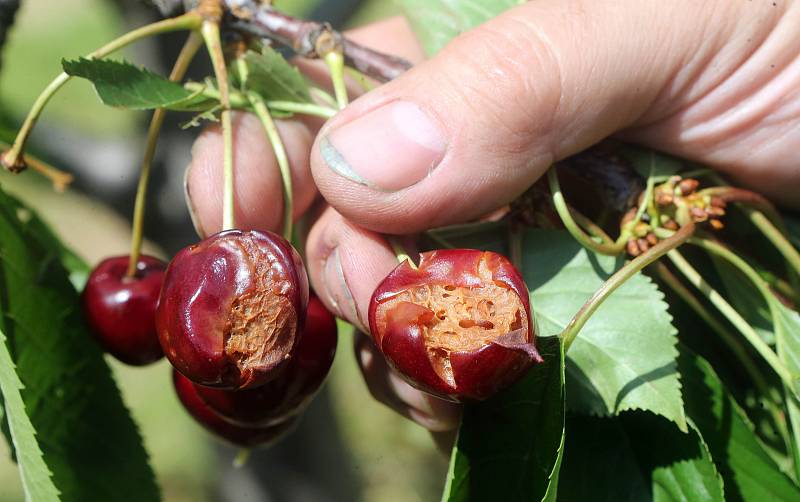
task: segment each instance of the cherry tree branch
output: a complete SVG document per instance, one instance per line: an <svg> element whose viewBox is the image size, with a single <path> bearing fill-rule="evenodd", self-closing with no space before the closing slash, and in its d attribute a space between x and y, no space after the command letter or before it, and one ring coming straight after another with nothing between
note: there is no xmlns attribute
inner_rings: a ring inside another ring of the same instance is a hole
<svg viewBox="0 0 800 502"><path fill-rule="evenodd" d="M331 38L341 42L346 63L362 73L381 82L392 80L412 67L411 63L402 58L377 52L344 37L328 25L293 17L278 11L256 0L224 0L229 15L225 22L225 27L254 36L271 40L294 50L298 55L309 58L321 58L320 44L325 45Z"/></svg>

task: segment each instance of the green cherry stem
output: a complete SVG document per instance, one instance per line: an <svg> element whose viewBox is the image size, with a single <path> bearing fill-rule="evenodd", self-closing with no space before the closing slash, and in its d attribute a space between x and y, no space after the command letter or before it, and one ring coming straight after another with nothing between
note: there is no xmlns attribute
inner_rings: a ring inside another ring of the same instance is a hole
<svg viewBox="0 0 800 502"><path fill-rule="evenodd" d="M658 262L653 266L659 279L664 283L688 305L722 340L734 354L761 394L766 396L772 393L766 380L740 340L705 306L693 292L689 290L671 270L664 263Z"/></svg>
<svg viewBox="0 0 800 502"><path fill-rule="evenodd" d="M195 12L189 12L181 16L153 23L134 30L118 38L89 54L86 58L93 59L102 58L132 43L147 37L174 31L198 29L203 21L202 17ZM22 156L28 138L44 108L55 93L72 77L62 72L43 90L34 103L21 127L11 148L0 158L0 162L9 170L19 170L24 168Z"/></svg>
<svg viewBox="0 0 800 502"><path fill-rule="evenodd" d="M743 259L723 245L709 239L701 238L692 238L689 243L702 248L714 256L724 259L744 274L756 287L762 295L769 308L776 337L777 358L785 365L787 358L785 350L785 340L787 336L791 336L785 329L781 321L781 304L771 291L767 282ZM795 435L794 440L791 444L791 449L796 463L800 458L800 438L797 434L800 429L800 412L795 401L798 397L797 384L797 379L792 377L791 371L787 370L789 380L784 379L784 388L789 395L786 401L790 424ZM796 464L795 469L800 469Z"/></svg>
<svg viewBox="0 0 800 502"><path fill-rule="evenodd" d="M283 235L286 240L291 241L293 228L293 194L291 170L285 147L275 123L263 98L255 92L249 92L248 97L255 113L258 117L270 142L281 174L283 190L283 210L284 216Z"/></svg>
<svg viewBox="0 0 800 502"><path fill-rule="evenodd" d="M349 102L344 75L344 58L341 50L331 50L323 57L329 69L336 99L339 109L345 108Z"/></svg>
<svg viewBox="0 0 800 502"><path fill-rule="evenodd" d="M145 151L137 191L134 210L131 249L127 273L127 277L134 277L137 272L137 266L141 252L148 183L156 150L159 134L166 115L166 109L160 108L153 112L147 135ZM185 74L192 60L203 43L202 37L196 31L192 31L181 50L168 79L175 82L180 81Z"/></svg>
<svg viewBox="0 0 800 502"><path fill-rule="evenodd" d="M246 465L249 460L251 456L251 449L247 448L241 448L237 453L233 461L233 467L238 469L242 468Z"/></svg>
<svg viewBox="0 0 800 502"><path fill-rule="evenodd" d="M575 220L567 204L563 195L555 166L552 166L547 173L548 181L552 195L553 204L555 209L569 233L584 247L600 254L615 256L619 255L624 248L624 244L620 245L616 243L601 242L597 242L584 231Z"/></svg>
<svg viewBox="0 0 800 502"><path fill-rule="evenodd" d="M790 265L797 276L800 276L800 253L789 241L781 230L762 212L751 207L744 206L743 209L750 221L767 237L783 256Z"/></svg>
<svg viewBox="0 0 800 502"><path fill-rule="evenodd" d="M54 190L58 192L64 192L74 179L72 175L59 169L52 165L41 160L29 154L24 154L24 161L25 165L49 180L53 185ZM0 149L6 149L12 146L4 142L0 141Z"/></svg>
<svg viewBox="0 0 800 502"><path fill-rule="evenodd" d="M772 349L763 340L749 323L726 301L724 297L705 281L699 272L677 251L673 250L668 253L668 257L689 282L705 296L737 329L770 366L786 385L792 388L792 378L790 372Z"/></svg>
<svg viewBox="0 0 800 502"><path fill-rule="evenodd" d="M391 247L399 263L407 261L412 268L416 270L418 267L415 261L411 259L410 255L409 255L400 241L397 236L387 236L387 240Z"/></svg>
<svg viewBox="0 0 800 502"><path fill-rule="evenodd" d="M227 230L235 228L234 176L233 159L233 137L228 74L221 43L219 24L213 20L205 20L202 25L202 33L213 67L219 89L219 97L222 110L220 115L223 140L223 207L222 230Z"/></svg>
<svg viewBox="0 0 800 502"><path fill-rule="evenodd" d="M328 107L307 103L301 103L286 101L266 101L266 105L271 109L277 111L310 115L328 119L332 117L336 114L336 110Z"/></svg>
<svg viewBox="0 0 800 502"><path fill-rule="evenodd" d="M733 353L754 384L759 393L764 397L762 402L769 411L775 426L788 449L793 447L793 442L789 433L781 408L776 404L781 402L781 394L776 389L771 388L755 361L737 336L728 329L680 280L664 263L658 262L653 265L657 276L691 308L714 331Z"/></svg>
<svg viewBox="0 0 800 502"><path fill-rule="evenodd" d="M691 222L681 228L671 236L663 240L642 254L627 263L609 278L586 302L570 321L561 334L562 341L566 352L568 350L582 328L604 301L625 282L649 265L687 241L693 234L696 226Z"/></svg>

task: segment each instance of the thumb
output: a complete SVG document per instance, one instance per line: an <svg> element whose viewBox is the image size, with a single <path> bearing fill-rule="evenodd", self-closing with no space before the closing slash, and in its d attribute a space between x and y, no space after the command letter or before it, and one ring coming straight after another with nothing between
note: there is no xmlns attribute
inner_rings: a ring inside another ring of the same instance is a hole
<svg viewBox="0 0 800 502"><path fill-rule="evenodd" d="M687 77L679 74L681 69L710 59L736 27L729 21L743 15L732 6L746 3L726 0L657 2L634 0L540 0L523 4L457 38L440 54L392 82L355 101L321 130L311 156L314 179L328 202L354 223L384 233L407 233L475 218L509 202L526 190L553 162L579 151L620 130L641 122L659 119L648 112L659 108L659 100L672 100L670 83ZM661 106L661 115L675 112Z"/></svg>

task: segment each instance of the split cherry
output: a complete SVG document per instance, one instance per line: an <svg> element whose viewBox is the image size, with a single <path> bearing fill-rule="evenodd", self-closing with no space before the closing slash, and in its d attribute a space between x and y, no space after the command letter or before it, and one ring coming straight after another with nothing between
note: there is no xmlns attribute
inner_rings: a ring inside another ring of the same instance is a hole
<svg viewBox="0 0 800 502"><path fill-rule="evenodd" d="M131 277L126 274L129 264L129 256L112 257L101 262L92 272L88 279L82 295L82 304L84 315L95 337L106 351L121 361L131 365L146 365L159 359L164 355L156 333L155 322L155 313L166 266L164 262L153 257L142 255L137 262L136 275Z"/></svg>
<svg viewBox="0 0 800 502"><path fill-rule="evenodd" d="M275 425L299 414L305 409L321 386L327 375L333 362L337 341L337 327L335 318L324 306L319 299L312 295L309 301L305 327L297 348L285 371L275 379L257 388L238 391L229 391L196 385L196 390L201 399L216 413L230 423L246 427Z"/></svg>
<svg viewBox="0 0 800 502"><path fill-rule="evenodd" d="M530 308L528 291L520 274L508 259L496 253L462 249L423 253L420 265L416 268L406 260L391 272L375 290L370 304L369 323L374 341L389 363L412 385L431 394L454 401L483 400L519 379L531 365L542 360L535 347L535 325Z"/></svg>
<svg viewBox="0 0 800 502"><path fill-rule="evenodd" d="M174 258L167 269L156 315L157 332L164 352L174 367L193 382L203 385L233 390L256 387L276 378L286 368L294 353L302 332L308 300L308 282L304 266L295 249L282 237L268 232L227 230L181 250Z"/></svg>

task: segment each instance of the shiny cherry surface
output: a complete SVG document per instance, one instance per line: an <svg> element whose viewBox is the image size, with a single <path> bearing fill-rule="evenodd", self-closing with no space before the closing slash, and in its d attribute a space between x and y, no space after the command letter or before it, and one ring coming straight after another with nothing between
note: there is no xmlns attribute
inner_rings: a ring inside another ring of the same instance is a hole
<svg viewBox="0 0 800 502"><path fill-rule="evenodd" d="M220 416L231 423L243 426L265 426L274 425L300 413L305 409L321 386L327 375L333 362L337 343L337 327L335 318L324 306L319 299L312 295L309 300L307 316L303 335L285 371L275 379L257 388L238 391L228 391L196 385L196 389L201 399Z"/></svg>
<svg viewBox="0 0 800 502"><path fill-rule="evenodd" d="M112 257L104 260L93 270L88 279L81 298L83 312L92 332L105 351L109 353L121 361L131 365L145 365L160 359L164 355L156 333L155 322L155 312L166 267L165 263L153 257L142 255L137 263L137 276L127 277L129 256Z"/></svg>
<svg viewBox="0 0 800 502"><path fill-rule="evenodd" d="M442 398L455 401L472 401L485 399L521 378L531 365L541 360L535 346L535 324L531 314L528 291L520 274L507 258L496 253L465 249L452 249L423 253L417 270L406 260L387 276L375 290L370 304L369 323L374 342L390 364L413 386Z"/></svg>
<svg viewBox="0 0 800 502"><path fill-rule="evenodd" d="M231 390L257 387L277 377L290 361L301 335L308 301L308 280L300 257L288 242L278 235L266 232L232 230L219 233L181 251L174 257L167 270L156 314L156 327L164 353L176 369L195 383Z"/></svg>
<svg viewBox="0 0 800 502"><path fill-rule="evenodd" d="M245 447L268 446L288 434L296 425L297 420L293 417L285 421L265 427L242 427L234 425L224 420L208 407L200 398L193 383L175 370L173 370L173 384L178 397L186 410L200 425L216 436L236 446Z"/></svg>

